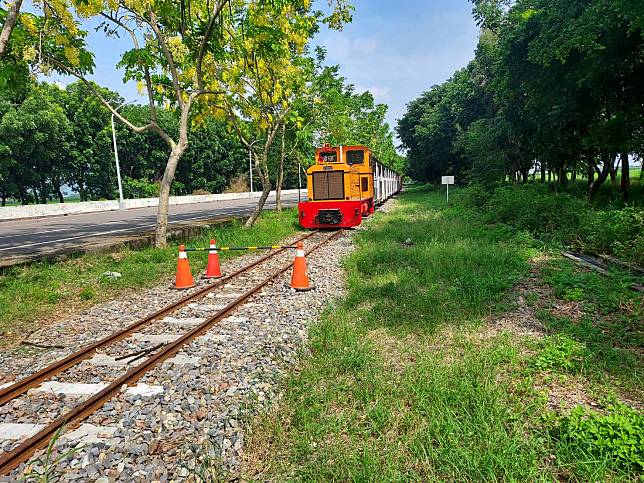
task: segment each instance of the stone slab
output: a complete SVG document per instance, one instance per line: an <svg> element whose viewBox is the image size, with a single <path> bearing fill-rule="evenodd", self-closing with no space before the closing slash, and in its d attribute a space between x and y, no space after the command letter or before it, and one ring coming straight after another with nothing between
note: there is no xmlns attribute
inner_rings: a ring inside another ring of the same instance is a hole
<svg viewBox="0 0 644 483"><path fill-rule="evenodd" d="M195 366L201 363L200 357L182 355L178 355L164 362L167 363L177 365L191 365Z"/></svg>
<svg viewBox="0 0 644 483"><path fill-rule="evenodd" d="M76 383L70 383L54 381L48 381L35 388L29 390L27 394L41 394L45 393L62 394L73 396L90 396L99 392L109 384L101 383L92 384Z"/></svg>
<svg viewBox="0 0 644 483"><path fill-rule="evenodd" d="M126 389L126 394L135 395L139 395L145 397L154 396L160 394L164 392L163 386L154 385L150 385L139 383L135 386L131 386Z"/></svg>
<svg viewBox="0 0 644 483"><path fill-rule="evenodd" d="M185 327L193 327L205 322L205 318L192 317L182 318L170 317L166 317L160 321L174 326Z"/></svg>
<svg viewBox="0 0 644 483"><path fill-rule="evenodd" d="M46 426L45 425L39 424L17 423L0 423L0 440L15 440L17 441L29 438L37 433Z"/></svg>
<svg viewBox="0 0 644 483"><path fill-rule="evenodd" d="M142 342L149 342L155 344L165 344L170 343L175 341L183 335L181 334L170 334L166 333L160 334L153 334L135 333L131 336L136 340Z"/></svg>
<svg viewBox="0 0 644 483"><path fill-rule="evenodd" d="M89 444L101 442L110 439L118 429L114 427L100 426L84 423L80 427L61 436L61 440L74 441L78 441Z"/></svg>
<svg viewBox="0 0 644 483"><path fill-rule="evenodd" d="M103 354L99 354L97 353L91 358L86 362L95 366L104 367L122 367L127 365L127 359L121 360L116 360L115 357L110 356Z"/></svg>

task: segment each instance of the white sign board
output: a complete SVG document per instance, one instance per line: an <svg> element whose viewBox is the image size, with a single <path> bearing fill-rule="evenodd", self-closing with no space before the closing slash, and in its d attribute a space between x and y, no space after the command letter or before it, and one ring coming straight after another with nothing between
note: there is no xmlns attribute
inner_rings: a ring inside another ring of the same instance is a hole
<svg viewBox="0 0 644 483"><path fill-rule="evenodd" d="M442 176L442 184L447 185L454 184L454 176Z"/></svg>

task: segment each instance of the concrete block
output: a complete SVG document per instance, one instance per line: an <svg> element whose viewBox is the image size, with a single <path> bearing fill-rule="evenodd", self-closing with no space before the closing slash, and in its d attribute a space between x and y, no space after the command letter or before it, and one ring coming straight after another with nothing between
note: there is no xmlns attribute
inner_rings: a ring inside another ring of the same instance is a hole
<svg viewBox="0 0 644 483"><path fill-rule="evenodd" d="M136 386L128 387L125 392L130 395L140 395L144 397L148 397L153 396L164 393L164 387L156 385L155 386L139 383Z"/></svg>
<svg viewBox="0 0 644 483"><path fill-rule="evenodd" d="M165 344L170 343L175 341L183 335L181 334L170 334L166 333L162 334L153 334L135 333L131 336L136 340L142 342L147 342L155 344Z"/></svg>
<svg viewBox="0 0 644 483"><path fill-rule="evenodd" d="M35 388L29 390L28 393L34 395L46 393L57 394L63 394L71 396L90 396L96 394L106 387L109 384L102 383L92 384L74 383L70 383L54 381L48 381Z"/></svg>
<svg viewBox="0 0 644 483"><path fill-rule="evenodd" d="M77 441L88 444L102 442L109 439L113 436L117 429L116 427L98 426L85 423L80 425L81 426L74 430L63 434L60 439L68 441Z"/></svg>
<svg viewBox="0 0 644 483"><path fill-rule="evenodd" d="M39 424L15 423L0 423L0 440L10 440L17 441L26 439L36 434L45 427L45 425Z"/></svg>

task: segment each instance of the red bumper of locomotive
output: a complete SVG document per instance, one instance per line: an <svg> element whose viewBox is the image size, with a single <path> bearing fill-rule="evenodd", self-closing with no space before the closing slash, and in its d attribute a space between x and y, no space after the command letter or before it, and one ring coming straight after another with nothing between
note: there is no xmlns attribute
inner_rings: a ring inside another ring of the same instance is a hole
<svg viewBox="0 0 644 483"><path fill-rule="evenodd" d="M363 218L362 213L365 207L365 201L356 200L354 201L302 202L298 203L299 219L300 225L305 228L347 228L357 226L361 224Z"/></svg>

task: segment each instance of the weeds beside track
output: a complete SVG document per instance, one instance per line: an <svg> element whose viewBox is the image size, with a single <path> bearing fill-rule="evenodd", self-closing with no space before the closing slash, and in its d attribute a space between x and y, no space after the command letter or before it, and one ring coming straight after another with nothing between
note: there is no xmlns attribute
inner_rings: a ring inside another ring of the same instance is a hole
<svg viewBox="0 0 644 483"><path fill-rule="evenodd" d="M447 209L443 194L423 188L411 190L400 198L394 212L377 216L369 230L356 235L357 251L348 259L349 294L342 304L311 330L310 355L301 371L291 377L282 404L252 427L244 477L259 480L338 481L508 481L634 479L640 473L643 447L641 405L641 332L642 302L637 293L619 288L629 284L628 275L616 272L611 281L602 282L599 274L585 272L534 242L528 234L484 223L479 214L458 204ZM567 292L579 298L581 313L572 317L561 308ZM636 409L619 405L622 398ZM613 435L594 440L593 434Z"/></svg>

